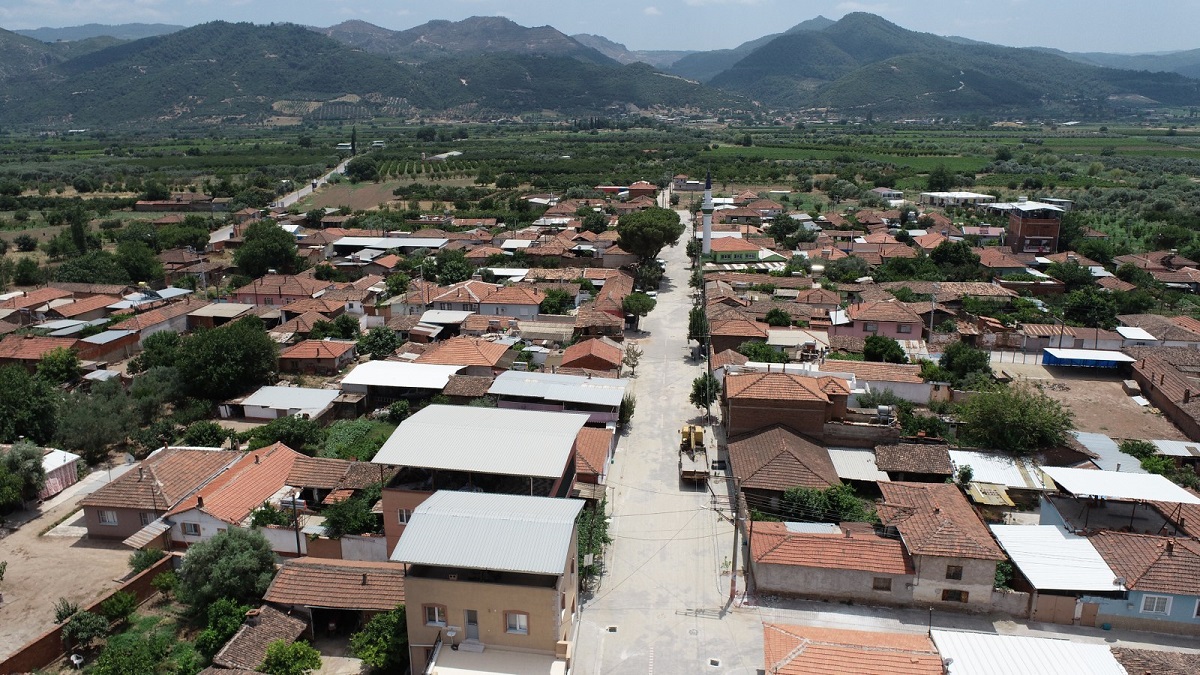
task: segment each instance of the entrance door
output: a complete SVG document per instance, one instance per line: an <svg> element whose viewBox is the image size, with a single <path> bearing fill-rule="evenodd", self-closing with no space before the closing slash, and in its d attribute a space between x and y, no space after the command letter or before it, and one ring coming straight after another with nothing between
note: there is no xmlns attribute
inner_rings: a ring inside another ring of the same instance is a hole
<svg viewBox="0 0 1200 675"><path fill-rule="evenodd" d="M465 610L465 639L474 640L479 640L479 630L477 610Z"/></svg>
<svg viewBox="0 0 1200 675"><path fill-rule="evenodd" d="M1080 622L1080 625L1090 627L1095 627L1096 625L1099 604L1095 603L1082 603L1082 610Z"/></svg>

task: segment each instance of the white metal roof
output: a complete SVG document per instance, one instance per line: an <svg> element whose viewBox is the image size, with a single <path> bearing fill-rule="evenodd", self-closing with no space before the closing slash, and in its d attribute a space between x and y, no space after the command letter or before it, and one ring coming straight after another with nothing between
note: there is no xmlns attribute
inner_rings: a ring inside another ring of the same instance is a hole
<svg viewBox="0 0 1200 675"><path fill-rule="evenodd" d="M619 406L628 384L627 379L599 378L591 378L575 375L534 372L505 371L497 377L487 392L492 395L540 398L553 401L599 405Z"/></svg>
<svg viewBox="0 0 1200 675"><path fill-rule="evenodd" d="M1200 443L1189 441L1163 440L1153 440L1149 442L1154 444L1157 449L1157 454L1170 456L1189 457L1200 457Z"/></svg>
<svg viewBox="0 0 1200 675"><path fill-rule="evenodd" d="M873 449L854 448L839 448L831 447L826 449L840 479L880 482L890 482L889 476L878 469L875 460L875 454Z"/></svg>
<svg viewBox="0 0 1200 675"><path fill-rule="evenodd" d="M42 465L47 474L63 466L77 462L82 458L79 455L59 449L47 448L43 456Z"/></svg>
<svg viewBox="0 0 1200 675"><path fill-rule="evenodd" d="M824 331L811 331L803 329L788 329L770 328L768 332L767 344L774 346L798 347L808 343L814 343L818 346L828 348L830 341L828 333Z"/></svg>
<svg viewBox="0 0 1200 675"><path fill-rule="evenodd" d="M461 324L468 317L475 313L470 311L452 310L428 310L421 315L420 322L432 324L446 325L451 324Z"/></svg>
<svg viewBox="0 0 1200 675"><path fill-rule="evenodd" d="M340 238L333 243L334 247L367 248L386 250L397 248L422 248L439 249L449 243L447 238L399 237L368 237L348 236Z"/></svg>
<svg viewBox="0 0 1200 675"><path fill-rule="evenodd" d="M452 491L438 491L416 507L390 559L404 563L540 574L562 574L567 564L576 517L583 506L582 500Z"/></svg>
<svg viewBox="0 0 1200 675"><path fill-rule="evenodd" d="M1057 358L1062 359L1074 359L1100 361L1112 361L1122 363L1132 363L1137 360L1121 352L1108 350L1070 349L1045 347L1044 351Z"/></svg>
<svg viewBox="0 0 1200 675"><path fill-rule="evenodd" d="M189 313L188 316L205 317L235 317L243 313L254 310L254 304L223 302L215 302L199 308Z"/></svg>
<svg viewBox="0 0 1200 675"><path fill-rule="evenodd" d="M973 481L997 484L1015 488L1030 489L1043 489L1044 485L1040 471L1028 459L1016 458L1001 454L951 449L947 452L956 471L964 466L971 466Z"/></svg>
<svg viewBox="0 0 1200 675"><path fill-rule="evenodd" d="M271 386L264 386L243 400L242 404L246 406L254 406L280 410L293 411L315 415L319 413L334 401L340 394L339 390L301 387Z"/></svg>
<svg viewBox="0 0 1200 675"><path fill-rule="evenodd" d="M1101 469L1107 471L1119 471L1133 473L1148 473L1140 466L1140 460L1121 451L1118 444L1110 437L1100 433L1074 431L1073 434L1081 445L1097 456L1092 461Z"/></svg>
<svg viewBox="0 0 1200 675"><path fill-rule="evenodd" d="M991 525L990 528L1000 545L1034 588L1040 591L1049 590L1107 592L1120 592L1126 590L1123 583L1116 583L1118 576L1108 565L1088 538L1073 534L1063 528L1052 525Z"/></svg>
<svg viewBox="0 0 1200 675"><path fill-rule="evenodd" d="M1141 327L1125 326L1120 326L1113 329L1123 337L1131 340L1158 341L1158 338Z"/></svg>
<svg viewBox="0 0 1200 675"><path fill-rule="evenodd" d="M500 248L503 250L513 250L529 248L533 245L534 241L526 239L508 239L501 244Z"/></svg>
<svg viewBox="0 0 1200 675"><path fill-rule="evenodd" d="M493 474L557 478L561 476L573 449L577 434L590 417L586 414L440 405L430 405L400 424L373 459L374 463Z"/></svg>
<svg viewBox="0 0 1200 675"><path fill-rule="evenodd" d="M1014 673L1025 675L1061 675L1086 673L1090 675L1126 675L1126 671L1116 659L1107 645L1082 643L1059 639L962 631L935 630L930 632L934 643L947 666L947 675L1010 675Z"/></svg>
<svg viewBox="0 0 1200 675"><path fill-rule="evenodd" d="M136 332L129 330L122 330L115 329L102 332L82 339L81 341L91 344L96 344L101 345L110 343L126 337Z"/></svg>
<svg viewBox="0 0 1200 675"><path fill-rule="evenodd" d="M1173 503L1200 504L1200 499L1163 476L1155 474L1141 474L1060 467L1042 467L1042 472L1061 488L1077 496L1089 496L1132 501L1159 501Z"/></svg>
<svg viewBox="0 0 1200 675"><path fill-rule="evenodd" d="M439 390L444 389L450 376L462 370L466 366L425 364L381 360L363 363L354 368L342 379L342 385L379 386L402 388L435 389Z"/></svg>
<svg viewBox="0 0 1200 675"><path fill-rule="evenodd" d="M842 531L838 524L826 523L794 522L787 522L783 524L789 533L812 534L841 534Z"/></svg>

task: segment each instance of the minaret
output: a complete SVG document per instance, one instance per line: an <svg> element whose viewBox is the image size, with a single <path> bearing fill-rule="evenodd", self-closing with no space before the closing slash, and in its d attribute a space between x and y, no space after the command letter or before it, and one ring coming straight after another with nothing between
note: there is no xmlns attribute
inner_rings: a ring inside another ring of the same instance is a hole
<svg viewBox="0 0 1200 675"><path fill-rule="evenodd" d="M712 216L714 209L712 194L712 189L711 170L706 175L706 180L704 196L702 204L703 222L703 230L702 255L707 256L711 254L711 238Z"/></svg>

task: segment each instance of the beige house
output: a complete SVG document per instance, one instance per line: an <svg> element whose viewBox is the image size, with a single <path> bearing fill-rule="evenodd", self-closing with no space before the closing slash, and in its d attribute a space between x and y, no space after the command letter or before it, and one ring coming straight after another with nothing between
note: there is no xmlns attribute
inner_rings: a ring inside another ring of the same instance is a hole
<svg viewBox="0 0 1200 675"><path fill-rule="evenodd" d="M425 664L425 673L475 672L531 674L566 672L573 650L571 640L578 614L577 526L576 519L584 504L580 500L439 490L417 507L390 559L406 565L405 588L408 634L414 673Z"/></svg>

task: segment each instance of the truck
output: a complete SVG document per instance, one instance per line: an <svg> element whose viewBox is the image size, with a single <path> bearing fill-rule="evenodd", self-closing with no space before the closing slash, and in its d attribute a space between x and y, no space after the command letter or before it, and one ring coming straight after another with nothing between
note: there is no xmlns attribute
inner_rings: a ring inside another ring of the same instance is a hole
<svg viewBox="0 0 1200 675"><path fill-rule="evenodd" d="M706 481L709 476L709 464L704 441L704 429L701 425L686 424L681 427L680 436L679 461L679 475L682 480L698 481Z"/></svg>

